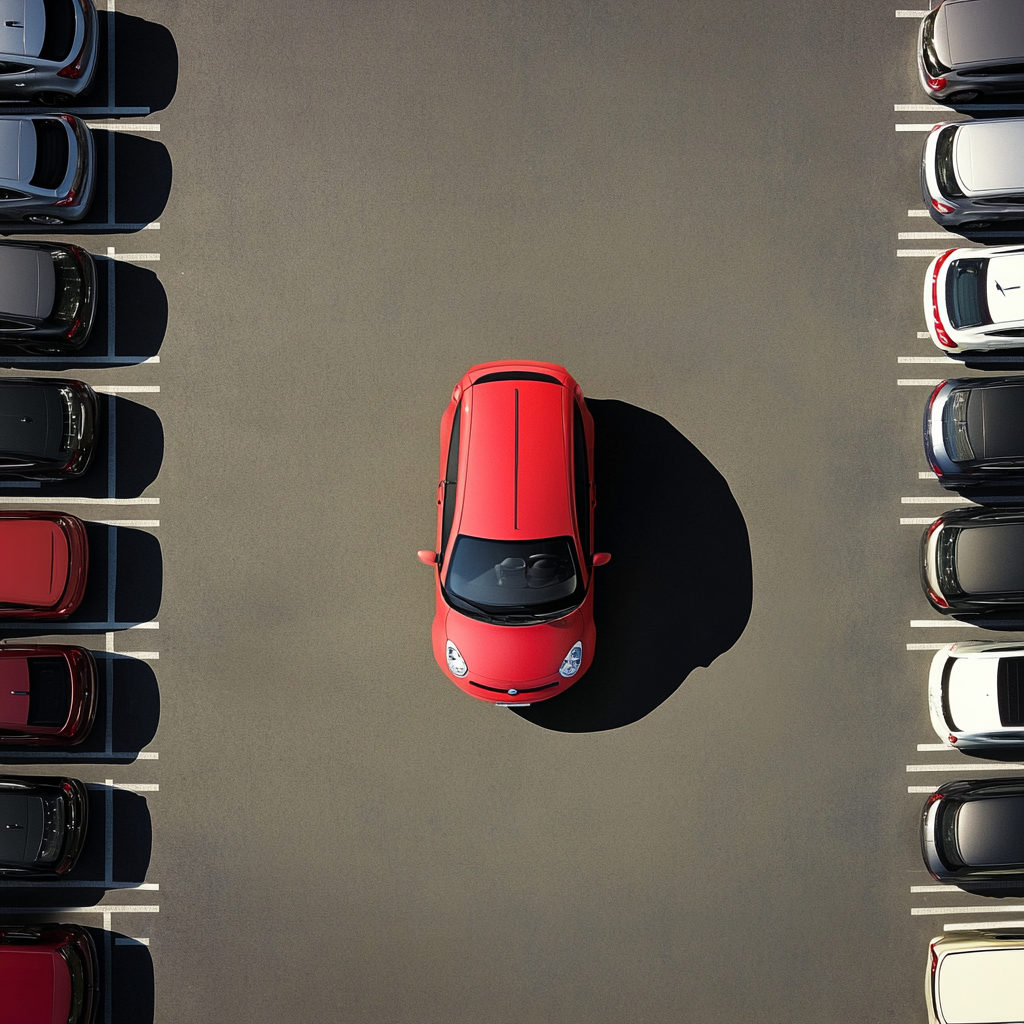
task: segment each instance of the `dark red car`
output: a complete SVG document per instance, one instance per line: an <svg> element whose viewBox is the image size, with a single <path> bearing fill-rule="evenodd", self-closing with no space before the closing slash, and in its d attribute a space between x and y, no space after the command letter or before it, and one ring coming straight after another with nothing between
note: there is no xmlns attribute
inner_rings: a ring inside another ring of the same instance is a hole
<svg viewBox="0 0 1024 1024"><path fill-rule="evenodd" d="M83 927L69 924L48 924L44 925L0 925L0 1024L93 1024L97 1017L98 1001L98 961L93 939Z"/></svg>
<svg viewBox="0 0 1024 1024"><path fill-rule="evenodd" d="M593 454L594 426L579 386L564 367L542 362L494 362L473 366L456 386L441 422L441 450L436 551L419 551L420 560L436 567L436 609L432 632L434 655L444 674L465 692L481 700L508 706L521 706L553 697L575 683L592 663L596 637L593 615L593 568L609 561L609 554L593 552L594 467Z"/></svg>
<svg viewBox="0 0 1024 1024"><path fill-rule="evenodd" d="M0 619L64 619L76 610L84 594L88 568L88 542L84 524L75 516L57 512L0 511Z"/></svg>
<svg viewBox="0 0 1024 1024"><path fill-rule="evenodd" d="M15 745L55 747L67 747L81 742L91 730L96 710L97 672L94 658L88 650L80 647L49 645L10 645L0 642L0 748Z"/></svg>

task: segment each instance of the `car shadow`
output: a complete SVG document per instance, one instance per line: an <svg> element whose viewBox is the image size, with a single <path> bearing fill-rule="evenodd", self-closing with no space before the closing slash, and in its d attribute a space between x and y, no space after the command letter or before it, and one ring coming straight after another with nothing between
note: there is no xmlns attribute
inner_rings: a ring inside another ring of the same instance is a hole
<svg viewBox="0 0 1024 1024"><path fill-rule="evenodd" d="M155 1013L155 987L153 963L149 948L136 938L114 932L106 933L100 929L88 928L96 946L100 979L110 978L109 986L101 983L96 1021L108 1020L115 1024L152 1024Z"/></svg>
<svg viewBox="0 0 1024 1024"><path fill-rule="evenodd" d="M73 765L86 763L105 764L123 764L135 762L139 753L155 738L160 716L160 695L155 674L148 661L109 652L93 651L98 670L96 715L92 730L80 744L68 749L5 746L0 749L0 764L15 765L30 763L62 768L73 774Z"/></svg>
<svg viewBox="0 0 1024 1024"><path fill-rule="evenodd" d="M24 371L33 370L62 371L81 366L92 367L101 362L105 366L138 364L158 354L164 338L168 321L168 305L166 293L157 275L149 268L94 254L97 271L95 320L89 339L81 349L61 355L41 356L10 351L0 353L0 365ZM112 316L109 298L111 284L114 289L114 308Z"/></svg>
<svg viewBox="0 0 1024 1024"><path fill-rule="evenodd" d="M962 755L980 761L993 761L1007 763L1013 763L1024 762L1024 747L1001 746L997 748L987 748L983 751L979 749L973 749L958 747L958 752ZM1024 765L1021 770L1024 775Z"/></svg>
<svg viewBox="0 0 1024 1024"><path fill-rule="evenodd" d="M84 634L103 633L154 620L159 610L162 591L162 556L159 542L155 536L140 529L86 521L85 525L89 543L89 571L83 601L74 614L66 619L0 623L0 638L8 636L58 636L69 633Z"/></svg>
<svg viewBox="0 0 1024 1024"><path fill-rule="evenodd" d="M2 490L3 496L52 497L55 506L59 506L63 497L136 498L156 479L161 467L164 449L164 436L161 421L156 412L148 407L119 397L100 394L100 421L94 457L85 474L72 480L47 482L4 479Z"/></svg>
<svg viewBox="0 0 1024 1024"><path fill-rule="evenodd" d="M115 42L114 54L115 107L148 107L152 113L165 109L174 97L179 77L179 56L173 36L165 26L138 17L116 12L99 11L100 46L96 73L93 84L77 105L107 106L108 100L110 56L107 44L112 17Z"/></svg>
<svg viewBox="0 0 1024 1024"><path fill-rule="evenodd" d="M746 626L752 608L752 561L746 523L725 479L693 444L661 416L620 401L587 399L595 424L595 478L597 485L594 550L611 552L612 562L596 571L594 606L597 640L594 662L582 680L556 698L514 711L524 719L549 730L577 733L615 729L638 721L666 701L696 667L706 667L736 643Z"/></svg>
<svg viewBox="0 0 1024 1024"><path fill-rule="evenodd" d="M81 854L74 868L59 881L0 881L0 913L19 907L95 906L107 891L134 888L145 882L152 851L152 822L147 800L139 794L104 785L88 784L88 824ZM113 838L109 850L107 844L108 830Z"/></svg>

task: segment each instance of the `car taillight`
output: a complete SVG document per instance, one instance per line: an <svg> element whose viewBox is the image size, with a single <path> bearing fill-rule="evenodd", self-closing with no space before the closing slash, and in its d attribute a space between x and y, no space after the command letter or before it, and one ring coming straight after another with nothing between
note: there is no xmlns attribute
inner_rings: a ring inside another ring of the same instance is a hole
<svg viewBox="0 0 1024 1024"><path fill-rule="evenodd" d="M71 188L67 196L63 199L54 202L53 205L58 207L62 207L72 205L75 200L75 189Z"/></svg>
<svg viewBox="0 0 1024 1024"><path fill-rule="evenodd" d="M937 339L942 346L948 348L956 348L956 342L951 339L942 325L939 313L938 296L938 282L940 271L944 264L956 249L950 249L943 253L935 260L932 273L932 307L933 325Z"/></svg>
<svg viewBox="0 0 1024 1024"><path fill-rule="evenodd" d="M930 586L927 590L929 596L935 604L941 608L948 608L949 606L948 602L940 595L935 592Z"/></svg>
<svg viewBox="0 0 1024 1024"><path fill-rule="evenodd" d="M930 944L929 949L931 960L931 973L933 977L937 969L939 956L935 948L935 944L934 942Z"/></svg>
<svg viewBox="0 0 1024 1024"><path fill-rule="evenodd" d="M931 450L931 445L926 443L925 447L926 453L930 466L937 477L941 478L943 474L940 466L936 463ZM939 393L947 382L943 381L939 385L935 387L929 398L926 411L926 419L930 418L931 410Z"/></svg>
<svg viewBox="0 0 1024 1024"><path fill-rule="evenodd" d="M78 332L81 326L82 322L80 318L76 318L69 328L65 333L65 337L69 339L73 338Z"/></svg>
<svg viewBox="0 0 1024 1024"><path fill-rule="evenodd" d="M73 788L68 781L63 782L61 787L64 792L69 796L73 794Z"/></svg>
<svg viewBox="0 0 1024 1024"><path fill-rule="evenodd" d="M958 739L954 734L949 734L948 738L951 744L955 745L958 741Z"/></svg>
<svg viewBox="0 0 1024 1024"><path fill-rule="evenodd" d="M927 82L929 88L936 91L943 89L947 83L947 79L944 77L940 77L936 78L928 77Z"/></svg>
<svg viewBox="0 0 1024 1024"><path fill-rule="evenodd" d="M57 76L68 79L76 79L82 76L88 41L88 27L83 37L82 47L73 60L73 61L57 72ZM78 17L84 21L86 16L83 4L79 1L76 5L79 10Z"/></svg>
<svg viewBox="0 0 1024 1024"><path fill-rule="evenodd" d="M942 795L941 791L936 791L929 795L926 801L926 807L927 807L939 800L942 799Z"/></svg>
<svg viewBox="0 0 1024 1024"><path fill-rule="evenodd" d="M941 202L933 198L931 200L932 206L939 212L943 214L949 214L955 211L955 207Z"/></svg>

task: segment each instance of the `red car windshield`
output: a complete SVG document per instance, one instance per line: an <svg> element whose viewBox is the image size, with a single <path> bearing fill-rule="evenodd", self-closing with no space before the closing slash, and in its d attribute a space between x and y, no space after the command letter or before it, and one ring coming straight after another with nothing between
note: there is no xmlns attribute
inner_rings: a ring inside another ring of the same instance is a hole
<svg viewBox="0 0 1024 1024"><path fill-rule="evenodd" d="M446 588L450 596L489 616L522 613L533 617L567 613L582 600L582 579L578 571L571 538L566 537L526 541L489 540L462 535L457 538L447 575Z"/></svg>

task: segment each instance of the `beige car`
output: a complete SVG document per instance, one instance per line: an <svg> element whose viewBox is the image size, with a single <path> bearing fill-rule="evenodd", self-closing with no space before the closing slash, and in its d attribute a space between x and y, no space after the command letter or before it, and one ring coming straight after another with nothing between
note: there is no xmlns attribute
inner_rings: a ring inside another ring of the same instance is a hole
<svg viewBox="0 0 1024 1024"><path fill-rule="evenodd" d="M967 932L936 937L930 944L925 979L926 996L931 1024L1006 1024L1024 1021L1024 931L1008 930L1002 932Z"/></svg>

